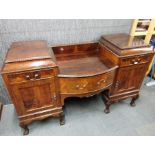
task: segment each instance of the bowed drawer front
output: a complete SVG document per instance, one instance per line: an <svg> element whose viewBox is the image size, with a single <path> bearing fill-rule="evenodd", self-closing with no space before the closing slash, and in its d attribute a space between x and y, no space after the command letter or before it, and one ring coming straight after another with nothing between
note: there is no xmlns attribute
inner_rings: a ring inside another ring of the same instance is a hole
<svg viewBox="0 0 155 155"><path fill-rule="evenodd" d="M92 77L88 77L72 78L73 77L67 78L60 78L60 90L62 94L79 94L92 92L101 90L111 85L113 81L114 73L114 71L110 72L104 74L98 75Z"/></svg>

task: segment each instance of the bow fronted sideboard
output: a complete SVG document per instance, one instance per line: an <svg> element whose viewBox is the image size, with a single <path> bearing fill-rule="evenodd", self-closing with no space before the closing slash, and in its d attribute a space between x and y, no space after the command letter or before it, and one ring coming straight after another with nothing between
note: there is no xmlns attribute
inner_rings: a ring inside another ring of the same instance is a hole
<svg viewBox="0 0 155 155"><path fill-rule="evenodd" d="M102 94L105 105L105 113L109 113L111 104L116 103L120 100L128 98L132 98L130 105L132 106L136 105L134 101L138 98L141 85L148 67L153 57L154 53L151 47L143 42L142 40L133 38L125 34L114 34L112 35L108 35L102 36L98 42L87 43L68 45L63 45L51 47L48 45L46 41L39 40L35 41L28 41L14 42L9 49L3 66L1 72L4 81L16 110L20 122L20 126L24 129L24 135L28 134L29 132L27 125L36 120L41 120L50 117L59 117L61 125L65 124L65 116L63 110L64 100L69 97L88 97L100 93Z"/></svg>

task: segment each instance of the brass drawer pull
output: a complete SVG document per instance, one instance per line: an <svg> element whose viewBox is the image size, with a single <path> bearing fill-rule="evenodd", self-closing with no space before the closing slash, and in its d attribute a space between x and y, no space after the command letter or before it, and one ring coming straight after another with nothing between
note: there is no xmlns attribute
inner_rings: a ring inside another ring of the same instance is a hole
<svg viewBox="0 0 155 155"><path fill-rule="evenodd" d="M61 46L60 51L64 51L64 48L62 47Z"/></svg>
<svg viewBox="0 0 155 155"><path fill-rule="evenodd" d="M40 74L36 73L34 75L34 79L40 79Z"/></svg>
<svg viewBox="0 0 155 155"><path fill-rule="evenodd" d="M103 78L102 80L98 81L97 84L98 85L99 85L106 82Z"/></svg>
<svg viewBox="0 0 155 155"><path fill-rule="evenodd" d="M30 75L27 75L25 76L26 80L31 80Z"/></svg>
<svg viewBox="0 0 155 155"><path fill-rule="evenodd" d="M84 89L86 86L86 84L80 87L80 85L76 85L76 88L80 90Z"/></svg>
<svg viewBox="0 0 155 155"><path fill-rule="evenodd" d="M140 58L136 58L138 59L131 60L132 64L138 64L142 61L141 60Z"/></svg>
<svg viewBox="0 0 155 155"><path fill-rule="evenodd" d="M134 64L138 64L138 61L134 61Z"/></svg>
<svg viewBox="0 0 155 155"><path fill-rule="evenodd" d="M27 75L25 76L26 80L33 80L40 79L40 74L36 73L33 75L33 77L29 75Z"/></svg>

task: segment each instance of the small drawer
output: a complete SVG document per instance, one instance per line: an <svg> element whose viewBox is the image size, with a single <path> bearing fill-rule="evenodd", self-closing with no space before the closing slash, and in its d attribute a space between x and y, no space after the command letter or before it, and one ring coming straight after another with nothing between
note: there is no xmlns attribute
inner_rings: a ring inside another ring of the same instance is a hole
<svg viewBox="0 0 155 155"><path fill-rule="evenodd" d="M54 76L54 72L51 68L51 70L43 70L39 71L35 70L37 71L33 71L18 73L13 73L8 75L9 82L12 83L16 83L30 81L42 79L50 77L53 77Z"/></svg>
<svg viewBox="0 0 155 155"><path fill-rule="evenodd" d="M60 90L62 94L79 94L92 92L101 90L107 87L112 84L114 76L114 71L106 73L99 75L98 75L91 77L74 78L60 78Z"/></svg>
<svg viewBox="0 0 155 155"><path fill-rule="evenodd" d="M120 66L124 66L135 65L144 63L148 63L150 61L150 57L148 56L133 56L135 57L125 58L121 58L120 62Z"/></svg>

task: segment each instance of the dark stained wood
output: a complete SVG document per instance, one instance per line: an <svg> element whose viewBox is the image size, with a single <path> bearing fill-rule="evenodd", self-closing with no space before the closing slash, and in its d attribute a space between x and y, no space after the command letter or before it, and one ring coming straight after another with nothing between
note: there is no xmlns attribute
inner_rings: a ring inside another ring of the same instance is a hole
<svg viewBox="0 0 155 155"><path fill-rule="evenodd" d="M62 106L60 105L59 88L57 85L57 80L58 68L55 62L55 58L50 47L48 47L45 41L30 41L24 42L13 43L7 54L4 65L1 72L6 85L17 113L20 122L20 126L24 129L24 135L27 135L29 132L28 126L32 121L45 119L45 118L53 116L57 117L61 117L62 110Z"/></svg>
<svg viewBox="0 0 155 155"><path fill-rule="evenodd" d="M74 96L79 97L88 97L96 94L106 89L110 89L112 85L117 65L101 56L104 51L102 49L100 43L91 43L71 45L54 47L49 48L44 41L34 41L30 42L25 42L13 43L7 54L5 62L1 72L4 80L16 109L20 121L20 125L24 130L24 135L27 135L29 133L28 124L35 120L40 120L46 118L50 116L56 116L60 118L60 125L63 125L65 122L65 117L62 109L64 104L64 100L65 98Z"/></svg>
<svg viewBox="0 0 155 155"><path fill-rule="evenodd" d="M129 36L125 34L117 34L113 35L101 36L100 42L104 51L103 55L102 56L107 58L108 60L112 59L115 64L119 66L116 72L113 84L109 92L103 93L103 97L106 106L105 113L109 113L110 111L110 105L124 99L128 98L132 98L131 105L135 105L135 100L138 98L141 85L144 78L149 65L152 60L154 53L151 47L150 47L140 40L132 38L132 43Z"/></svg>
<svg viewBox="0 0 155 155"><path fill-rule="evenodd" d="M74 96L79 97L86 97L94 95L104 90L105 89L109 89L111 86L113 82L114 77L117 66L111 61L100 56L103 51L100 44L97 42L95 43L87 43L81 44L71 45L52 47L52 49L54 53L56 58L57 64L59 67L59 75L58 73L60 87L61 103L63 106L64 104L64 99L68 97Z"/></svg>
<svg viewBox="0 0 155 155"><path fill-rule="evenodd" d="M106 46L110 50L115 54L118 56L116 57L128 56L132 56L136 55L147 54L152 53L153 49L149 46L151 45L146 44L140 39L135 39L132 37L126 34L112 34L114 35L109 35L103 36L101 37L100 42Z"/></svg>
<svg viewBox="0 0 155 155"><path fill-rule="evenodd" d="M52 47L53 50L60 70L59 77L81 77L92 76L102 74L105 72L112 70L116 68L116 65L110 61L108 61L100 56L100 53L102 53L102 50L99 44L100 43L86 43L88 44L71 45L67 46Z"/></svg>
<svg viewBox="0 0 155 155"><path fill-rule="evenodd" d="M132 50L136 48L149 47L149 44L146 44L143 39L138 38L128 35L129 34L119 33L121 34L117 34L105 35L100 38L102 38L115 46L121 50L128 49L132 49Z"/></svg>
<svg viewBox="0 0 155 155"><path fill-rule="evenodd" d="M45 41L33 41L17 42L12 44L8 52L3 66L1 72L2 76L17 112L20 121L19 125L24 129L24 135L29 134L28 124L36 120L41 120L52 116L60 118L60 125L65 124L65 116L63 112L64 100L69 97L88 97L96 94L101 93L105 103L105 113L109 113L111 104L127 98L132 98L130 105L135 107L135 100L139 97L139 93L141 85L148 67L153 57L154 53L150 47L140 40L132 38L125 34L117 34L113 35L102 36L99 42L68 45L62 45L54 47L48 47L47 42Z"/></svg>

